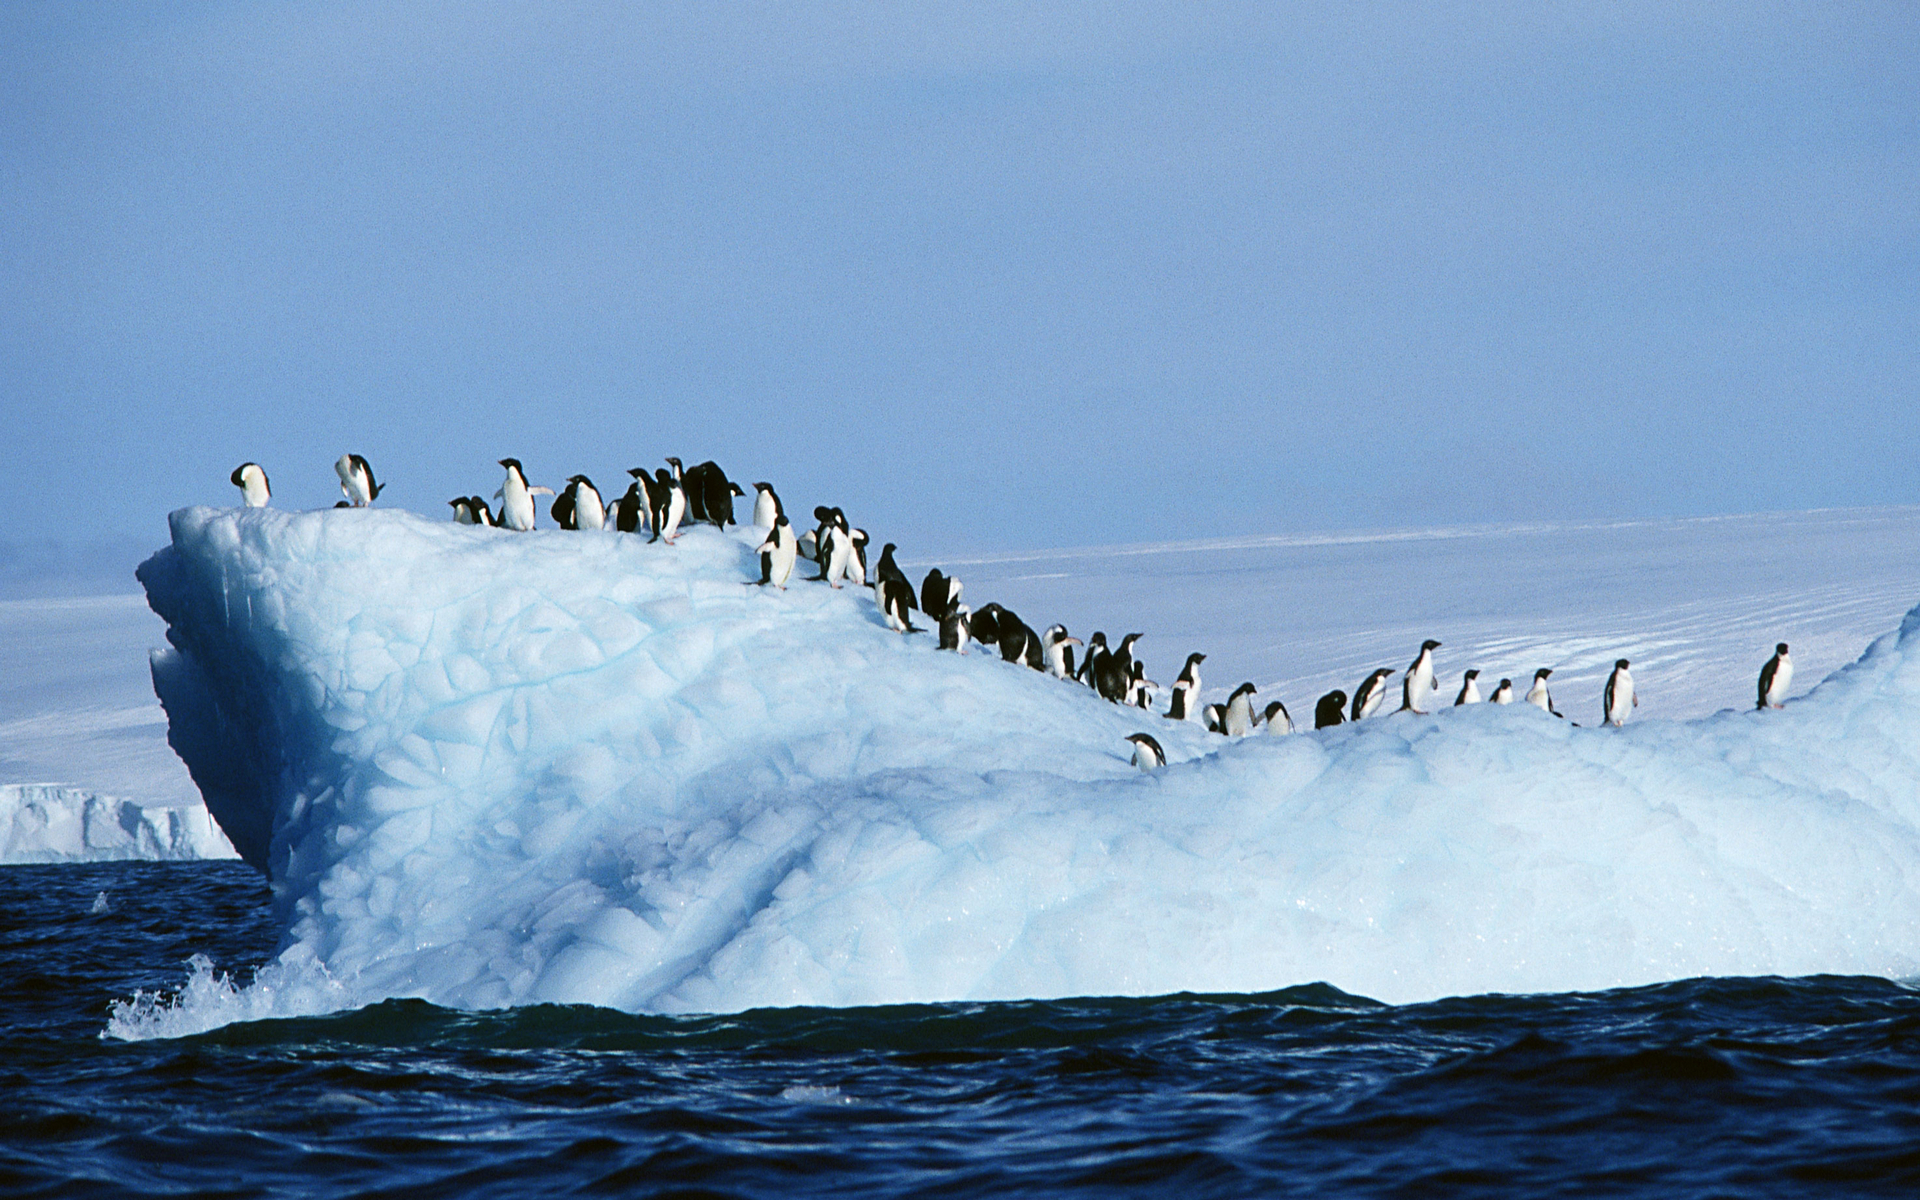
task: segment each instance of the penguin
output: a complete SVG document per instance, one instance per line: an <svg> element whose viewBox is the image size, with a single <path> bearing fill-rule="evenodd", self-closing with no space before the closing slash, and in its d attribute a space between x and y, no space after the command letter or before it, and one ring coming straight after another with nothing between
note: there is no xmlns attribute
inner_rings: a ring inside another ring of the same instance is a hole
<svg viewBox="0 0 1920 1200"><path fill-rule="evenodd" d="M683 483L688 495L689 517L693 521L710 523L723 528L727 525L736 523L733 516L733 497L745 494L726 477L723 470L714 462L707 461L687 471Z"/></svg>
<svg viewBox="0 0 1920 1200"><path fill-rule="evenodd" d="M1133 764L1141 770L1146 771L1157 769L1165 765L1166 755L1159 743L1151 735L1144 733L1137 733L1128 736L1127 740L1134 744Z"/></svg>
<svg viewBox="0 0 1920 1200"><path fill-rule="evenodd" d="M1110 653L1104 631L1096 631L1085 645L1085 655L1076 679L1098 691L1098 661Z"/></svg>
<svg viewBox="0 0 1920 1200"><path fill-rule="evenodd" d="M876 580L875 587L882 613L889 627L903 634L919 632L911 622L911 613L915 607L912 596L912 589L903 578Z"/></svg>
<svg viewBox="0 0 1920 1200"><path fill-rule="evenodd" d="M1132 647L1143 635L1139 633L1132 633L1123 638L1120 646L1104 657L1104 665L1096 675L1096 688L1105 699L1118 703L1125 699L1133 676L1133 661Z"/></svg>
<svg viewBox="0 0 1920 1200"><path fill-rule="evenodd" d="M1481 703L1481 697L1477 684L1477 678L1480 673L1478 669L1469 669L1464 673L1462 686L1454 702L1455 706Z"/></svg>
<svg viewBox="0 0 1920 1200"><path fill-rule="evenodd" d="M476 495L468 497L469 505L475 519L476 524L486 527L497 527L499 523L495 515L484 498Z"/></svg>
<svg viewBox="0 0 1920 1200"><path fill-rule="evenodd" d="M1038 654L1038 637L1029 627L1010 611L1003 608L998 614L999 647L1003 660L1010 663L1025 662L1029 665L1044 665Z"/></svg>
<svg viewBox="0 0 1920 1200"><path fill-rule="evenodd" d="M1360 684L1352 699L1351 720L1358 721L1370 716L1383 705L1385 694L1384 687L1385 679L1394 672L1391 668L1382 668L1376 670Z"/></svg>
<svg viewBox="0 0 1920 1200"><path fill-rule="evenodd" d="M648 496L642 491L652 483L644 468L634 468L627 472L633 477L627 490L609 509L617 532L636 533L645 525L650 524L651 505Z"/></svg>
<svg viewBox="0 0 1920 1200"><path fill-rule="evenodd" d="M1256 691L1255 685L1250 682L1244 682L1231 695L1223 711L1222 732L1229 736L1240 737L1251 733L1255 720L1252 708L1252 698Z"/></svg>
<svg viewBox="0 0 1920 1200"><path fill-rule="evenodd" d="M1202 711L1203 722L1208 732L1215 733L1224 733L1224 706L1215 703L1206 705Z"/></svg>
<svg viewBox="0 0 1920 1200"><path fill-rule="evenodd" d="M1145 678L1144 664L1135 659L1132 663L1132 673L1125 701L1128 705L1142 709L1150 709L1152 696L1160 690L1160 685Z"/></svg>
<svg viewBox="0 0 1920 1200"><path fill-rule="evenodd" d="M248 461L235 468L230 477L232 483L243 491L243 507L252 508L266 507L271 499L270 487L267 475L257 463Z"/></svg>
<svg viewBox="0 0 1920 1200"><path fill-rule="evenodd" d="M905 592L905 607L909 610L917 610L919 606L914 595L914 590L905 574L896 564L893 557L894 552L897 548L896 544L889 542L884 545L880 558L876 566L875 587L879 589L889 582L897 582Z"/></svg>
<svg viewBox="0 0 1920 1200"><path fill-rule="evenodd" d="M685 521L689 523L700 523L708 520L706 510L708 473L713 464L703 463L675 473L686 495L687 501Z"/></svg>
<svg viewBox="0 0 1920 1200"><path fill-rule="evenodd" d="M931 619L938 619L954 604L959 602L962 589L960 581L946 576L936 567L931 570L923 580L920 592L922 609Z"/></svg>
<svg viewBox="0 0 1920 1200"><path fill-rule="evenodd" d="M1603 704L1604 724L1620 727L1638 704L1638 699L1629 669L1629 660L1623 658L1616 662L1603 690Z"/></svg>
<svg viewBox="0 0 1920 1200"><path fill-rule="evenodd" d="M1524 698L1529 703L1557 717L1564 717L1554 709L1546 681L1553 671L1548 668L1541 668L1536 673L1533 683Z"/></svg>
<svg viewBox="0 0 1920 1200"><path fill-rule="evenodd" d="M1336 689L1326 694L1317 701L1315 712L1315 729L1321 729L1337 725L1345 722L1345 710L1348 697L1344 691Z"/></svg>
<svg viewBox="0 0 1920 1200"><path fill-rule="evenodd" d="M340 479L341 490L352 507L365 507L370 505L384 487L375 481L369 464L365 458L357 454L344 454L335 464L336 473Z"/></svg>
<svg viewBox="0 0 1920 1200"><path fill-rule="evenodd" d="M568 485L555 500L550 510L560 528L579 530L602 530L605 524L605 508L597 490L585 475L569 476ZM563 501L565 506L566 520L561 519Z"/></svg>
<svg viewBox="0 0 1920 1200"><path fill-rule="evenodd" d="M1057 679L1066 680L1072 676L1072 646L1082 645L1080 639L1069 636L1065 626L1057 623L1048 628L1042 636L1043 650L1047 665L1047 672Z"/></svg>
<svg viewBox="0 0 1920 1200"><path fill-rule="evenodd" d="M1762 668L1759 676L1757 709L1782 708L1793 674L1793 665L1789 657L1788 643L1778 643L1774 655Z"/></svg>
<svg viewBox="0 0 1920 1200"><path fill-rule="evenodd" d="M759 583L763 586L770 584L784 590L794 568L796 557L796 544L789 520L782 514L777 516L764 543L756 549L760 557L762 575Z"/></svg>
<svg viewBox="0 0 1920 1200"><path fill-rule="evenodd" d="M754 527L771 529L775 522L784 512L780 499L770 483L762 481L755 483L756 494L753 512Z"/></svg>
<svg viewBox="0 0 1920 1200"><path fill-rule="evenodd" d="M655 495L661 505L651 541L663 540L670 545L675 543L679 527L687 512L689 501L684 487L680 459L668 456L665 461L672 470L660 469L656 471L656 482L661 488Z"/></svg>
<svg viewBox="0 0 1920 1200"><path fill-rule="evenodd" d="M552 490L542 486L529 486L521 462L513 457L497 460L507 473L501 489L494 496L502 501L499 524L514 531L528 531L535 528L536 512L532 497L536 495L553 495Z"/></svg>
<svg viewBox="0 0 1920 1200"><path fill-rule="evenodd" d="M864 529L854 528L849 530L850 554L846 570L846 578L852 580L857 572L859 584L863 588L868 586L866 548L870 538Z"/></svg>
<svg viewBox="0 0 1920 1200"><path fill-rule="evenodd" d="M962 655L966 654L966 646L971 636L970 623L971 610L963 603L956 603L950 606L940 621L939 649L954 651Z"/></svg>
<svg viewBox="0 0 1920 1200"><path fill-rule="evenodd" d="M846 577L853 548L850 533L842 522L830 527L825 540L819 548L820 575L816 578L827 581L831 588L837 589L841 587L841 580Z"/></svg>
<svg viewBox="0 0 1920 1200"><path fill-rule="evenodd" d="M1507 678L1502 678L1490 698L1490 703L1498 705L1510 705L1513 701L1513 688L1511 680Z"/></svg>
<svg viewBox="0 0 1920 1200"><path fill-rule="evenodd" d="M1294 728L1288 711L1280 700L1276 700L1268 704L1261 717L1266 725L1268 734L1273 735L1291 734Z"/></svg>
<svg viewBox="0 0 1920 1200"><path fill-rule="evenodd" d="M806 555L818 564L819 572L814 578L818 581L826 581L827 552L831 531L837 526L845 526L844 516L839 509L820 505L813 510L817 528L811 533L812 552ZM804 553L809 538L803 536L802 549Z"/></svg>
<svg viewBox="0 0 1920 1200"><path fill-rule="evenodd" d="M1436 640L1428 639L1423 642L1417 657L1407 670L1403 680L1403 703L1400 711L1408 711L1424 716L1426 712L1418 707L1419 701L1425 698L1427 693L1437 688L1433 670L1432 651L1443 644Z"/></svg>
<svg viewBox="0 0 1920 1200"><path fill-rule="evenodd" d="M797 555L811 562L818 562L818 534L813 530L808 530L799 537L796 549Z"/></svg>
<svg viewBox="0 0 1920 1200"><path fill-rule="evenodd" d="M1199 664L1205 660L1206 654L1197 652L1190 654L1173 687L1172 697L1167 715L1172 720L1191 720L1197 713L1196 701L1199 693L1200 683Z"/></svg>
<svg viewBox="0 0 1920 1200"><path fill-rule="evenodd" d="M455 523L465 525L476 525L480 523L474 511L471 498L467 497L458 497L447 502L453 509L453 519Z"/></svg>
<svg viewBox="0 0 1920 1200"><path fill-rule="evenodd" d="M1003 610L997 602L991 602L979 609L971 612L969 624L969 637L985 646L998 647L1000 635L999 620Z"/></svg>

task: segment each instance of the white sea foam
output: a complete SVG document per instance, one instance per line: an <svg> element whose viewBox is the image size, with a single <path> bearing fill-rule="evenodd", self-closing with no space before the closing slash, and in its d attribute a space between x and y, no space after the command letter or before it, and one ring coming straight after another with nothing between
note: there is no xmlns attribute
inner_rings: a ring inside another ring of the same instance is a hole
<svg viewBox="0 0 1920 1200"><path fill-rule="evenodd" d="M757 575L748 538L696 528L672 548L613 533L512 534L369 510L308 513L192 509L173 514L174 544L141 570L175 647L153 663L175 743L241 854L270 870L288 938L282 956L244 989L201 970L178 1000L123 1006L111 1032L140 1037L411 996L473 1008L555 1000L661 1012L1190 990L1255 991L1318 980L1391 1001L1471 992L1588 989L1703 974L1853 972L1905 977L1920 967L1920 613L1788 710L1581 730L1522 704L1396 716L1319 734L1232 742L1103 703L1087 691L977 653L963 658L885 630L866 592L742 587ZM1150 775L1132 769L1124 736L1144 726L1165 744L1174 765Z"/></svg>

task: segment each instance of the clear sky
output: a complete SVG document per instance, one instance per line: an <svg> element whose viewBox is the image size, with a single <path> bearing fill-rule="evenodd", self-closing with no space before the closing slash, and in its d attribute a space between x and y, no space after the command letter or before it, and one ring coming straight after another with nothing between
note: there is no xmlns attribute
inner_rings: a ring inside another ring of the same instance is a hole
<svg viewBox="0 0 1920 1200"><path fill-rule="evenodd" d="M1908 4L954 4L33 4L0 5L0 405L14 497L10 538L162 537L168 508L235 501L231 468L260 460L285 507L333 503L333 458L357 450L391 486L382 501L439 515L452 495L495 490L507 454L548 485L584 471L611 491L629 466L713 458L744 480L772 479L796 508L828 501L910 552L1073 545L1319 528L1750 511L1920 501L1920 7Z"/></svg>

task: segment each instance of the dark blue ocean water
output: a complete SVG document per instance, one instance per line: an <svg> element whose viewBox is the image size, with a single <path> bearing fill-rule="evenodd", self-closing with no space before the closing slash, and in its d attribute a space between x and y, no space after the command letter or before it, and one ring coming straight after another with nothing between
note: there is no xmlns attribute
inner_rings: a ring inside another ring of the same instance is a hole
<svg viewBox="0 0 1920 1200"><path fill-rule="evenodd" d="M231 969L262 963L275 943L259 876L234 863L0 867L0 1195L435 1196L625 1195L827 1197L954 1195L1920 1195L1920 994L1874 978L1700 980L1597 994L1475 998L1390 1008L1319 985L1260 995L765 1011L718 1017L660 1018L561 1006L472 1014L401 1001L335 1017L251 1023L188 1039L131 1043L102 1038L109 1003L141 989L176 988L196 951Z"/></svg>

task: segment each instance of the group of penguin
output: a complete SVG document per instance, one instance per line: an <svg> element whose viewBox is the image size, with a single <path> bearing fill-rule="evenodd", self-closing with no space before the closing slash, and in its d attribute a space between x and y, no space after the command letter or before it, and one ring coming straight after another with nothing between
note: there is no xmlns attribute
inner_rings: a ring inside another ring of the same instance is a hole
<svg viewBox="0 0 1920 1200"><path fill-rule="evenodd" d="M1129 633L1113 648L1099 631L1084 643L1057 623L1038 634L1013 612L994 602L975 611L961 601L962 583L934 567L916 590L894 560L895 543L885 543L869 586L866 531L851 526L841 508L816 506L814 528L797 537L772 484L756 482L752 525L768 531L759 547L760 585L784 590L801 558L817 565L812 580L838 588L851 579L870 587L887 626L901 633L922 632L911 620L916 609L938 627L939 648L964 654L970 640L998 650L1003 660L1088 686L1110 702L1148 710L1161 685L1149 680L1132 650L1143 634ZM555 496L548 513L562 529L650 532L650 540L673 544L683 521L735 525L733 500L746 494L711 460L684 471L680 459L668 456L662 469L632 468L629 489L609 506L586 475L572 475L560 491L529 484L519 459L498 459L506 473L495 510L479 495L449 500L457 523L528 531L536 527L535 495ZM1238 738L1265 724L1269 733L1288 734L1295 728L1286 706L1277 699L1256 710L1254 683L1242 683L1224 703L1195 708L1204 653L1191 653L1171 689L1167 719L1202 719L1209 731ZM1352 695L1335 688L1316 701L1314 727L1320 729L1371 717L1384 705L1391 668L1379 668L1359 684ZM334 464L344 498L335 507L368 507L382 490L364 456L346 453ZM1432 654L1443 643L1428 638L1404 674L1400 712L1424 713L1421 703L1438 687ZM1603 724L1619 728L1639 703L1627 658L1617 659L1603 689ZM1781 642L1758 676L1757 709L1782 708L1794 672L1787 643ZM267 506L272 492L264 469L247 461L230 475L248 508ZM1147 771L1166 765L1167 754L1150 733L1130 734L1134 765ZM1539 668L1523 700L1559 718L1547 684L1553 669ZM1482 703L1477 669L1468 669L1454 706ZM1514 702L1513 681L1503 677L1486 702L1505 705Z"/></svg>

